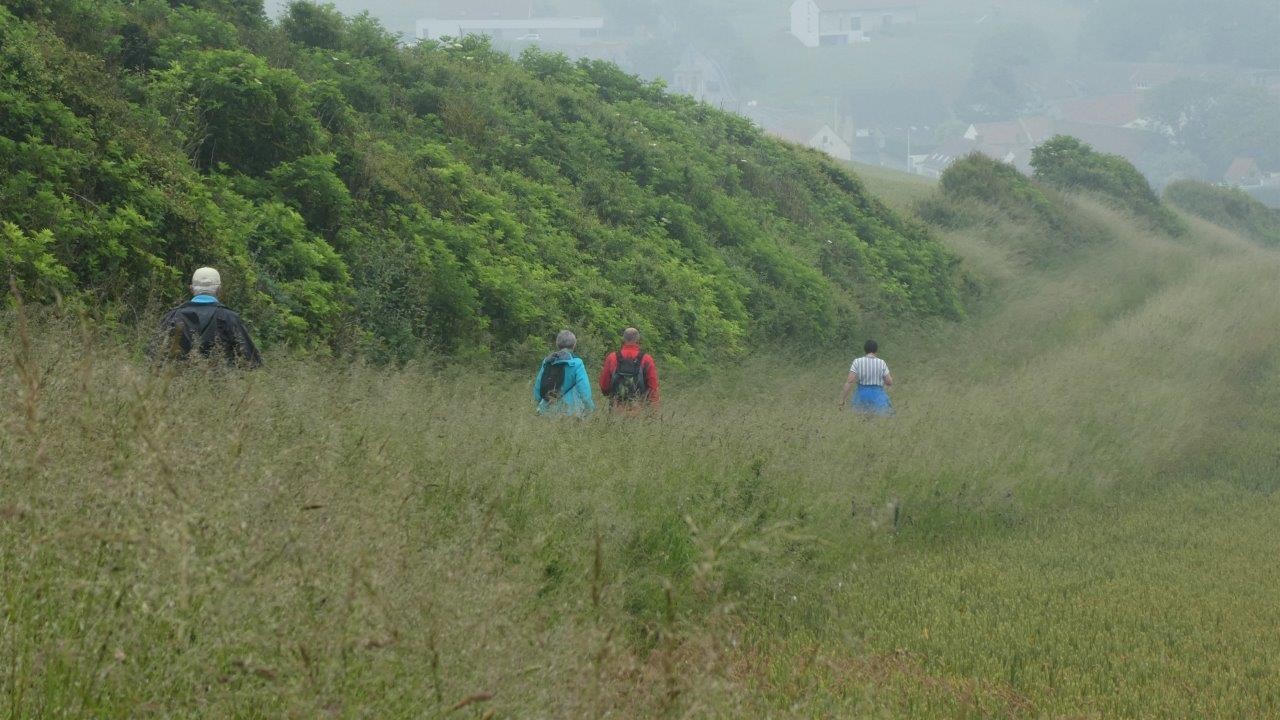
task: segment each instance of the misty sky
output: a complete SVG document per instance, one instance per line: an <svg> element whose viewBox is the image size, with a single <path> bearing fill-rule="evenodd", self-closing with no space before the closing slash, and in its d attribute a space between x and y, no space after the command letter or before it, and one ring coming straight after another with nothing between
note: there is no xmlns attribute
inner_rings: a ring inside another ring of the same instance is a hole
<svg viewBox="0 0 1280 720"><path fill-rule="evenodd" d="M1163 0L919 0L914 17L885 29L875 27L856 41L840 46L806 47L793 33L789 0L531 0L540 13L571 5L603 8L605 29L584 42L562 46L534 31L495 41L495 47L517 53L532 44L569 54L610 60L645 78L662 78L671 89L751 118L767 129L805 143L815 124L826 123L846 139L858 161L911 169L911 157L956 144L971 124L990 124L989 137L1026 130L1032 140L1045 140L1034 132L1074 134L1103 150L1126 156L1158 184L1183 176L1219 182L1230 166L1245 158L1280 177L1280 5L1272 0L1223 0L1172 5ZM433 0L339 0L333 4L346 15L370 12L392 31L412 40L417 19L430 16ZM1025 147L976 148L1020 165ZM289 0L266 0L269 15L279 18Z"/></svg>

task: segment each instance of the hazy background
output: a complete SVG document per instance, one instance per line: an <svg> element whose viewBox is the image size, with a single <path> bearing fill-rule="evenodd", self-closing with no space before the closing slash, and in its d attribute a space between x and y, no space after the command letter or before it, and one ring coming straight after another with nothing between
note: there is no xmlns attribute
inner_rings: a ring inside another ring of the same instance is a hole
<svg viewBox="0 0 1280 720"><path fill-rule="evenodd" d="M1280 206L1280 3L1273 0L1106 0L814 0L820 45L809 48L802 39L805 7L785 0L343 0L334 4L346 14L369 12L410 43L450 25L491 35L494 45L516 54L533 45L574 56L606 59L646 78L661 78L672 89L750 117L771 132L843 158L935 177L953 160L975 150L1026 168L1031 148L1057 133L1076 135L1103 151L1125 155L1158 186L1186 177L1240 186L1272 205ZM287 1L268 0L268 12L277 17L287 11Z"/></svg>

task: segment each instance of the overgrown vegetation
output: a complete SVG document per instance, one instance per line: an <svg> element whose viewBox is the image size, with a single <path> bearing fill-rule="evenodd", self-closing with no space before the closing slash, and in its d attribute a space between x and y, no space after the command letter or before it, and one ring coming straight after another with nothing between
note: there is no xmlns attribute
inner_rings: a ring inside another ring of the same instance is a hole
<svg viewBox="0 0 1280 720"><path fill-rule="evenodd" d="M1033 150L1031 162L1037 179L1070 192L1085 192L1095 194L1124 211L1130 212L1146 220L1160 230L1173 235L1182 234L1186 229L1180 219L1163 205L1145 177L1126 158L1116 155L1096 152L1089 145L1069 136L1056 136Z"/></svg>
<svg viewBox="0 0 1280 720"><path fill-rule="evenodd" d="M916 210L922 218L938 226L952 230L983 229L993 238L1006 244L1006 249L1031 262L1045 262L1054 260L1106 237L1106 230L1072 212L1064 197L1058 191L1024 175L1012 166L979 153L974 153L952 164L939 180L937 192L917 202Z"/></svg>
<svg viewBox="0 0 1280 720"><path fill-rule="evenodd" d="M63 295L118 309L178 300L190 268L212 263L226 270L230 304L242 310L265 342L381 358L408 357L428 346L448 352L495 351L516 355L563 325L574 325L592 349L626 325L637 324L671 362L738 353L751 342L821 343L842 338L866 316L958 316L955 262L924 228L888 210L825 157L768 139L742 119L672 96L607 64L529 52L517 61L490 50L481 39L402 47L370 17L344 18L327 6L295 3L278 27L269 23L254 0L189 2L61 0L55 3L8 3L0 12L0 203L9 268L34 300Z"/></svg>
<svg viewBox="0 0 1280 720"><path fill-rule="evenodd" d="M640 85L597 83L601 67L530 55L517 65L472 46L388 50L394 57L442 57L409 70L463 78L484 92L438 96L440 115L390 112L406 124L457 123L483 142L449 136L415 155L419 134L390 132L345 98L385 85L352 81L334 115L290 116L286 122L332 151L299 155L277 136L230 167L207 129L180 130L184 104L234 88L240 113L287 106L313 82L261 58L361 63L335 44L361 22L298 5L280 32L260 23L253 3L217 6L237 35L265 48L259 56L223 48L108 83L113 125L83 108L70 74L105 82L116 76L50 34L112 46L112 14L179 22L167 5L75 4L12 4L0 56L35 61L32 72L6 73L2 122L59 117L58 135L5 140L7 175L0 267L27 291L72 294L67 303L14 306L0 316L0 717L463 717L1274 717L1280 709L1280 661L1267 641L1280 625L1276 449L1280 255L1227 229L1195 222L1177 239L1151 229L1147 206L1133 207L1124 171L1077 197L979 156L961 161L922 208L992 293L964 323L919 321L914 282L896 296L866 275L848 283L845 310L899 307L870 323L896 376L894 420L865 423L832 407L851 354L764 354L706 377L671 373L661 415L549 422L529 408L529 374L279 357L261 372L153 371L135 357L144 329L90 321L83 275L94 271L120 304L151 293L115 279L177 276L176 253L224 252L261 279L242 296L281 341L390 345L396 336L358 324L363 307L427 313L446 279L486 324L433 330L459 347L499 339L487 295L470 284L478 267L495 283L522 258L559 258L581 236L557 235L566 247L534 243L524 192L585 211L554 219L620 245L592 248L604 261L574 271L604 274L637 235L593 183L644 177L640 170L599 170L613 144L549 158L512 155L546 177L538 183L487 154L502 119L448 109L455 96L496 113L502 72L540 89L536 66L584 86L550 102L584 115L545 128L548 147L625 102L597 97L630 88L647 123L686 111L742 140L710 152L743 153L741 186L774 188L739 197L716 181L704 187L708 206L776 203L763 229L833 227L847 202L881 237L922 240L877 252L936 251L941 268L951 259L920 227L882 211L852 179L814 156L762 141L748 128ZM403 237L402 252L444 247L418 266L365 241L372 211L430 206L389 200L401 193L442 203L413 217L438 233ZM848 261L788 239L770 260L834 289ZM708 239L700 259L739 279L749 250ZM206 250L163 239L133 216L209 231ZM59 93L19 96L12 83L66 72ZM60 26L67 8L104 11L102 22ZM756 283L786 299L796 287L771 278L766 262ZM787 337L785 329L747 323L738 338ZM148 48L146 28L120 33L119 47ZM657 314L676 289L645 288ZM64 225L88 256L66 255ZM295 282L319 301L295 309ZM44 209L63 225L21 223ZM77 221L116 235L74 234ZM658 192L636 178L634 198ZM900 203L921 191L898 182Z"/></svg>
<svg viewBox="0 0 1280 720"><path fill-rule="evenodd" d="M927 222L951 230L985 228L1007 245L1005 249L1034 261L1051 260L1108 237L1108 230L1075 211L1067 198L1069 194L1088 194L1151 225L1153 230L1177 237L1188 230L1182 220L1165 205L1133 165L1120 156L1099 153L1073 136L1056 136L1032 151L1033 177L1027 177L1016 168L976 152L948 166L938 184L939 192L916 201L915 210Z"/></svg>
<svg viewBox="0 0 1280 720"><path fill-rule="evenodd" d="M1214 223L1233 230L1266 245L1280 245L1280 210L1268 207L1242 190L1211 185L1195 181L1180 181L1167 186L1163 198L1168 202Z"/></svg>
<svg viewBox="0 0 1280 720"><path fill-rule="evenodd" d="M260 373L154 375L129 356L136 337L116 337L51 310L0 318L0 659L0 716L236 716L517 717L1271 717L1280 705L1280 660L1263 641L1280 624L1274 464L1280 358L1271 331L1280 321L1280 262L1273 252L1202 223L1174 242L1097 203L1065 201L1069 213L1105 227L1111 241L1076 249L1046 272L1013 259L978 315L960 324L876 330L895 377L896 419L866 424L832 407L850 356L764 355L703 380L671 376L661 418L547 422L531 412L527 376L280 359ZM971 260L1015 245L999 225L973 237L948 233L945 239Z"/></svg>

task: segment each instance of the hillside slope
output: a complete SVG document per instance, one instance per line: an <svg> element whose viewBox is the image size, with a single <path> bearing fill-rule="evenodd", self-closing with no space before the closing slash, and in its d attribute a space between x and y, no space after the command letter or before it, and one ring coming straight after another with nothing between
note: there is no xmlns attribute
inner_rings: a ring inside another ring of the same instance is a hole
<svg viewBox="0 0 1280 720"><path fill-rule="evenodd" d="M893 421L863 422L832 407L852 350L840 355L763 355L704 379L674 376L658 419L599 416L585 423L546 423L529 409L527 372L393 370L286 359L248 376L147 373L120 343L63 320L0 318L0 394L19 399L0 410L0 658L0 715L226 717L244 715L579 717L1272 717L1280 706L1276 553L1278 407L1280 254L1197 219L1176 239L1099 201L1030 191L1024 180L1005 178L1034 207L1101 231L1101 238L1068 248L988 211L942 237L979 272L986 295L964 323L890 323L875 329L897 380Z"/></svg>
<svg viewBox="0 0 1280 720"><path fill-rule="evenodd" d="M296 2L279 26L264 20L259 3L204 0L174 4L68 0L55 3L8 3L0 18L0 260L34 299L68 293L115 310L179 299L187 272L202 263L226 270L230 304L242 309L265 342L405 358L428 346L447 353L482 350L525 356L562 326L574 326L594 350L628 324L637 324L672 361L739 353L750 343L820 343L845 337L864 316L959 316L954 260L928 231L869 197L857 179L818 154L770 140L744 120L667 94L608 65L530 52L517 61L490 50L481 39L403 47L368 17L345 19L328 7Z"/></svg>

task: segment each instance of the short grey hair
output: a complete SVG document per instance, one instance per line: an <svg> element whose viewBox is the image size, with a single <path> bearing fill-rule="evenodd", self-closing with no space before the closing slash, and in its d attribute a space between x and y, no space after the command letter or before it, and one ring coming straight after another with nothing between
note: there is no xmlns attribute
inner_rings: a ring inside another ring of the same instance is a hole
<svg viewBox="0 0 1280 720"><path fill-rule="evenodd" d="M556 337L556 346L557 350L564 349L575 349L577 342L576 335L571 331L566 329L559 332Z"/></svg>
<svg viewBox="0 0 1280 720"><path fill-rule="evenodd" d="M624 342L638 342L640 338L640 334L639 330L633 327L631 327L624 330L623 337Z"/></svg>

